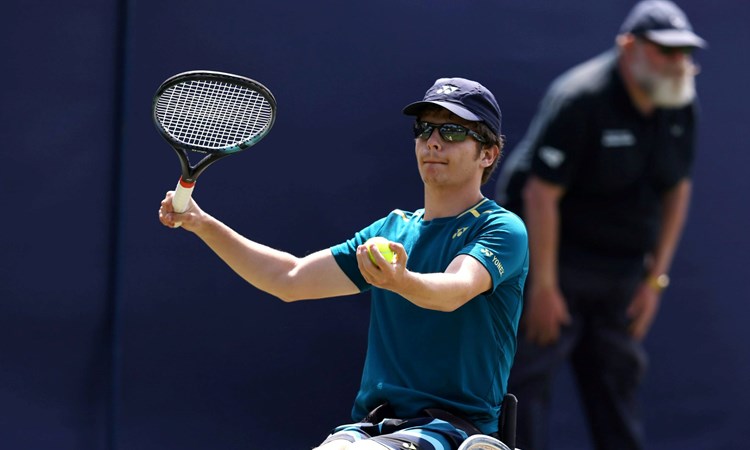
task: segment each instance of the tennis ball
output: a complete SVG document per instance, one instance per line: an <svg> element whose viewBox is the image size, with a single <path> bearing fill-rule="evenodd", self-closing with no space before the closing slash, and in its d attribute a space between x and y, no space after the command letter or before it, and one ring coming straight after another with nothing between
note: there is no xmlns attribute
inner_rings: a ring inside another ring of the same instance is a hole
<svg viewBox="0 0 750 450"><path fill-rule="evenodd" d="M377 265L376 260L370 249L371 244L376 244L377 249L382 255L389 263L394 263L396 260L396 256L390 248L389 246L389 242L386 238L380 237L374 237L369 239L364 243L367 248L369 257L373 264Z"/></svg>

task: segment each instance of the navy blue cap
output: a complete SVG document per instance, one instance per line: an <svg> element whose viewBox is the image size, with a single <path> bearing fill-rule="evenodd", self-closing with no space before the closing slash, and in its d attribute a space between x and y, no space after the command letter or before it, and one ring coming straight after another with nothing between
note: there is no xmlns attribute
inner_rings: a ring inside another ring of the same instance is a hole
<svg viewBox="0 0 750 450"><path fill-rule="evenodd" d="M403 110L404 114L414 116L419 115L420 111L427 105L432 104L443 107L465 120L485 123L497 136L501 136L501 111L492 93L486 88L477 82L462 78L439 78L426 93L423 100L409 104Z"/></svg>
<svg viewBox="0 0 750 450"><path fill-rule="evenodd" d="M694 33L691 25L685 13L673 2L666 0L644 0L635 5L623 23L620 32L641 36L660 45L670 47L698 47L703 48L707 46L706 41Z"/></svg>

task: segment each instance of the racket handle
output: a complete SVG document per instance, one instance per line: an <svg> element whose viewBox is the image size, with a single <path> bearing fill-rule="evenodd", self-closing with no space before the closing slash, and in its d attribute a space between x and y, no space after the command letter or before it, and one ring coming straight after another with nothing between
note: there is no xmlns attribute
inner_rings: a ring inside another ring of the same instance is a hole
<svg viewBox="0 0 750 450"><path fill-rule="evenodd" d="M173 210L178 213L182 213L186 211L196 182L185 182L181 177L175 189L175 193L172 200ZM176 228L181 226L181 222L175 222L174 227Z"/></svg>

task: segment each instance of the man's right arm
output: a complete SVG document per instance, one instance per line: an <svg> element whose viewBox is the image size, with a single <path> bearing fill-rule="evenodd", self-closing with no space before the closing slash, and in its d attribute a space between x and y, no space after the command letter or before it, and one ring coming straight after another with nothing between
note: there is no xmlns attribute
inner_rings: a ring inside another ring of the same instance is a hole
<svg viewBox="0 0 750 450"><path fill-rule="evenodd" d="M560 221L558 205L564 191L563 187L545 181L532 175L527 181L523 191L524 203L524 218L529 236L530 264L528 302L525 318L526 338L542 346L558 340L560 325L569 323L570 320L566 304L559 287L558 272L559 225Z"/></svg>
<svg viewBox="0 0 750 450"><path fill-rule="evenodd" d="M250 240L242 236L220 221L202 211L192 199L188 210L181 214L174 213L171 203L173 193L169 192L161 204L159 215L160 221L170 228L177 222L182 222L182 227L194 233L210 247L225 263L250 284L287 302L308 299L315 299L355 294L360 291L338 266L330 250L322 250L302 258L269 247Z"/></svg>

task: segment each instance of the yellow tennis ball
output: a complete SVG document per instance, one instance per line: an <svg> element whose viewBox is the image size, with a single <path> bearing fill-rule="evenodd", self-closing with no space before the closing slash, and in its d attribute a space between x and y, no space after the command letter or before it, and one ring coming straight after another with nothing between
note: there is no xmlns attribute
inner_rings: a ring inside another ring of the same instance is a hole
<svg viewBox="0 0 750 450"><path fill-rule="evenodd" d="M369 239L364 243L367 248L369 257L373 264L377 265L376 259L372 253L370 247L373 244L375 244L377 249L382 255L389 263L394 263L396 260L396 254L391 250L389 246L389 242L386 238L380 237L374 237Z"/></svg>

